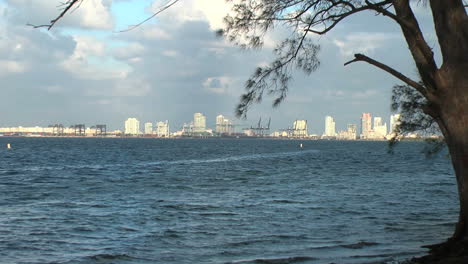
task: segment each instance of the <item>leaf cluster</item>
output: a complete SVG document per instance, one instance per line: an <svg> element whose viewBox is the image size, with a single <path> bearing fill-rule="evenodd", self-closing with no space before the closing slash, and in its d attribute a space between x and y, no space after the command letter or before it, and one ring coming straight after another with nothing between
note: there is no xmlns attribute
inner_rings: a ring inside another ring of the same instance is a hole
<svg viewBox="0 0 468 264"><path fill-rule="evenodd" d="M266 66L257 68L245 85L246 91L242 96L236 110L237 117L245 117L250 106L254 103L262 101L265 93L275 96L273 106L279 105L286 97L293 68L299 69L309 74L317 69L320 65L317 55L320 49L318 45L313 43L309 36L311 33L320 35L325 34L336 26L340 21L353 14L367 10L375 11L379 13L386 13L386 9L391 6L392 1L356 0L247 0L240 1L234 0L226 0L233 3L232 12L224 19L225 27L217 33L241 48L261 48L264 44L264 40L266 33L279 25L287 28L292 32L291 36L283 40L274 51L275 59Z"/></svg>
<svg viewBox="0 0 468 264"><path fill-rule="evenodd" d="M393 132L395 133L390 141L390 148L394 147L399 140L410 133L416 132L423 136L442 135L436 121L429 115L424 112L424 109L428 107L428 102L423 95L414 88L407 85L394 85L392 92L392 111L400 113L400 117ZM441 136L438 138L430 138L426 140L427 144L423 152L428 156L432 156L440 152L444 148L445 144Z"/></svg>
<svg viewBox="0 0 468 264"><path fill-rule="evenodd" d="M299 69L308 74L316 70L320 64L317 55L321 47L315 44L311 40L303 38L288 38L281 43L274 51L276 59L266 66L258 67L245 84L246 92L241 96L241 100L236 109L236 115L239 117L246 117L247 110L252 103L257 102L261 102L265 93L275 96L273 103L274 107L278 106L286 97L288 90L288 85L291 79L292 72L294 68Z"/></svg>

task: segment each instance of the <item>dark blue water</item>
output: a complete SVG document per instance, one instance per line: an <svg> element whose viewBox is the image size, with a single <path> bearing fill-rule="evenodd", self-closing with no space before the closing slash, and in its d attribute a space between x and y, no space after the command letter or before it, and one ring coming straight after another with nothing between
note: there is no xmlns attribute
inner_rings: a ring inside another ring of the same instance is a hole
<svg viewBox="0 0 468 264"><path fill-rule="evenodd" d="M285 141L275 140L212 139L202 140L15 138L14 138L0 138L0 263L310 263L394 263L425 252L420 246L442 241L450 235L457 217L456 186L449 160L443 155L429 160L421 153L424 143L408 142L400 144L393 155L388 154L386 142ZM6 150L6 143L12 143L12 150ZM300 143L305 144L303 149L297 148Z"/></svg>

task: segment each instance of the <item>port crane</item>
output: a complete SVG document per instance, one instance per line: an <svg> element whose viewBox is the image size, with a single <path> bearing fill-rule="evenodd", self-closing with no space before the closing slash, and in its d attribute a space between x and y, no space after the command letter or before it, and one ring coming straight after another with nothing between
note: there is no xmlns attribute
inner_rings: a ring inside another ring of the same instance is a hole
<svg viewBox="0 0 468 264"><path fill-rule="evenodd" d="M243 129L246 130L252 130L255 135L261 137L268 136L270 131L271 117L270 117L266 126L262 126L262 119L260 116L258 123L256 127L251 126L249 129Z"/></svg>

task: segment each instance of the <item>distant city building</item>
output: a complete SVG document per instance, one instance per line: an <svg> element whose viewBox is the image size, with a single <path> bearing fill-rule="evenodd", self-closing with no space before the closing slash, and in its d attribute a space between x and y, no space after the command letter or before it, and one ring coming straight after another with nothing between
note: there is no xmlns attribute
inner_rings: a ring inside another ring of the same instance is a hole
<svg viewBox="0 0 468 264"><path fill-rule="evenodd" d="M396 132L396 126L399 124L400 114L395 114L390 116L390 134L392 134Z"/></svg>
<svg viewBox="0 0 468 264"><path fill-rule="evenodd" d="M223 134L231 134L234 132L233 129L233 125L231 121L223 116L224 115L218 115L216 118L216 127L215 131L218 133Z"/></svg>
<svg viewBox="0 0 468 264"><path fill-rule="evenodd" d="M382 118L380 117L374 117L374 127L377 127L382 126Z"/></svg>
<svg viewBox="0 0 468 264"><path fill-rule="evenodd" d="M169 137L170 135L169 124L167 120L164 122L161 121L156 123L156 133L158 137Z"/></svg>
<svg viewBox="0 0 468 264"><path fill-rule="evenodd" d="M195 113L194 115L193 128L193 133L202 133L206 131L206 118L203 114L199 113Z"/></svg>
<svg viewBox="0 0 468 264"><path fill-rule="evenodd" d="M128 118L125 122L125 134L130 135L139 135L140 133L140 122L135 118Z"/></svg>
<svg viewBox="0 0 468 264"><path fill-rule="evenodd" d="M357 128L356 124L348 124L347 127L347 131L354 134L356 138L357 134Z"/></svg>
<svg viewBox="0 0 468 264"><path fill-rule="evenodd" d="M352 140L356 140L357 138L357 128L356 124L349 124L347 125L348 139Z"/></svg>
<svg viewBox="0 0 468 264"><path fill-rule="evenodd" d="M372 131L372 118L370 113L363 113L361 117L361 138L368 138L370 134Z"/></svg>
<svg viewBox="0 0 468 264"><path fill-rule="evenodd" d="M182 135L191 135L193 132L193 122L189 122L191 123L184 123L181 131L182 133Z"/></svg>
<svg viewBox="0 0 468 264"><path fill-rule="evenodd" d="M145 122L144 129L144 134L149 135L153 134L153 124L151 122L147 122L146 124Z"/></svg>
<svg viewBox="0 0 468 264"><path fill-rule="evenodd" d="M292 136L295 137L307 137L308 135L308 133L307 120L295 120L293 124Z"/></svg>
<svg viewBox="0 0 468 264"><path fill-rule="evenodd" d="M283 132L277 131L275 131L269 135L272 137L281 137L282 133Z"/></svg>
<svg viewBox="0 0 468 264"><path fill-rule="evenodd" d="M347 130L343 131L340 131L337 136L337 139L344 140L356 140L357 138L357 126L354 124L348 124L347 126Z"/></svg>
<svg viewBox="0 0 468 264"><path fill-rule="evenodd" d="M329 116L326 116L325 119L325 129L324 136L327 137L335 137L336 135L336 125L334 120L333 117Z"/></svg>
<svg viewBox="0 0 468 264"><path fill-rule="evenodd" d="M383 124L382 119L381 117L375 117L374 120L374 126L372 138L379 139L385 138L387 134L387 123Z"/></svg>
<svg viewBox="0 0 468 264"><path fill-rule="evenodd" d="M21 127L23 126L15 127L0 127L0 135L17 135L30 137L49 136L76 136L76 132L74 126L66 127L60 124L50 125L47 127L41 127L37 126L33 127ZM90 137L95 136L104 136L108 137L113 136L120 135L122 131L107 131L103 134L97 134L97 126L85 128L84 132L79 136L86 136Z"/></svg>

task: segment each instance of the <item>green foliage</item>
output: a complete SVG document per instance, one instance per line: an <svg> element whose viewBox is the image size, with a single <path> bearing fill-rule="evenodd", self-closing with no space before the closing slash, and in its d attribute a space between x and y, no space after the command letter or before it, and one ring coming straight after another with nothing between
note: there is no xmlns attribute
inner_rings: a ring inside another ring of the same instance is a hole
<svg viewBox="0 0 468 264"><path fill-rule="evenodd" d="M275 97L273 104L274 107L279 105L286 97L293 68L299 69L303 71L308 75L317 69L320 63L317 57L320 47L307 39L301 39L297 37L288 39L282 42L274 51L277 58L267 66L262 67L258 67L245 84L246 92L241 96L241 100L236 109L236 115L239 117L246 117L247 110L252 103L257 102L261 102L265 92L269 95L274 95Z"/></svg>
<svg viewBox="0 0 468 264"><path fill-rule="evenodd" d="M395 133L389 142L390 149L388 150L392 151L394 146L406 135L410 133L417 133L424 137L435 135L441 135L439 128L435 120L423 111L428 105L427 100L415 89L407 85L394 85L392 92L392 111L400 113L400 118L394 131ZM427 144L423 151L428 158L440 152L445 146L445 142L442 137L426 139Z"/></svg>
<svg viewBox="0 0 468 264"><path fill-rule="evenodd" d="M391 1L373 1L351 0L344 1L324 0L307 1L303 0L245 0L235 2L232 9L232 13L224 18L225 26L223 30L218 31L218 35L222 35L229 41L243 48L259 48L263 47L265 34L277 26L281 26L290 29L292 34L278 45L274 51L275 59L266 66L258 67L245 84L246 92L242 95L235 114L240 117L245 117L250 106L254 103L261 102L265 93L274 96L273 106L277 106L286 98L293 68L303 70L306 74L310 74L318 68L320 64L317 55L320 49L318 45L313 43L308 34L325 34L345 18L358 12L369 10L380 12L391 5Z"/></svg>

